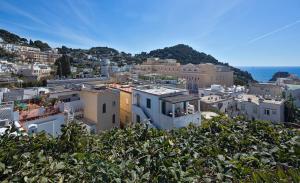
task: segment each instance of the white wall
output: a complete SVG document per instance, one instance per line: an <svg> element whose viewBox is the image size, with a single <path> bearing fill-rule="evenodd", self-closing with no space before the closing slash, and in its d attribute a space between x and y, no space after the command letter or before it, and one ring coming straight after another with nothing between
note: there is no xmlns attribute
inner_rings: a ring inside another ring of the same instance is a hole
<svg viewBox="0 0 300 183"><path fill-rule="evenodd" d="M62 114L58 114L56 115L50 116L48 117L35 120L31 121L25 122L24 127L27 131L28 130L28 126L32 124L36 124L38 126L37 128L37 132L40 132L45 131L45 132L50 134L54 136L55 137L61 134L61 124L62 126L65 122L64 115Z"/></svg>
<svg viewBox="0 0 300 183"><path fill-rule="evenodd" d="M254 120L252 119L259 120L264 120L271 121L275 123L282 122L284 122L284 106L283 104L281 105L276 104L268 103L263 102L258 105L252 102L243 101L238 103L238 109L240 109L240 114L245 116L248 120ZM265 114L265 109L269 109L270 110L270 114L268 115ZM244 106L244 110L242 110L243 107L241 106ZM276 111L274 115L273 111Z"/></svg>

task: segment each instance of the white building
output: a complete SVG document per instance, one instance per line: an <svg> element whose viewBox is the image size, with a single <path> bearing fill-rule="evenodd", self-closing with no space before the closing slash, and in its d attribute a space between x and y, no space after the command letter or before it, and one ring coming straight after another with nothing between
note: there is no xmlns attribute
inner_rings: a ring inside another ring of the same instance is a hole
<svg viewBox="0 0 300 183"><path fill-rule="evenodd" d="M9 61L0 60L0 73L16 73L17 69L16 71L16 64L8 62Z"/></svg>
<svg viewBox="0 0 300 183"><path fill-rule="evenodd" d="M134 123L145 122L150 122L151 125L157 128L164 129L170 129L175 128L184 127L192 123L196 125L200 125L201 121L200 106L200 98L196 96L189 95L187 90L182 89L172 88L153 86L144 86L142 87L134 88L132 91L132 120Z"/></svg>
<svg viewBox="0 0 300 183"><path fill-rule="evenodd" d="M282 99L265 99L261 97L258 97L254 95L246 94L242 94L236 98L236 105L230 109L232 110L227 112L229 113L228 114L233 117L239 115L245 116L247 120L264 120L271 121L275 123L284 122L284 100Z"/></svg>
<svg viewBox="0 0 300 183"><path fill-rule="evenodd" d="M234 85L230 87L224 87L220 85L214 84L215 85L211 85L211 87L207 88L199 88L199 90L198 92L200 97L203 97L213 95L217 95L224 96L224 95L228 96L235 97L241 94L246 92L246 90L244 86L236 86Z"/></svg>
<svg viewBox="0 0 300 183"><path fill-rule="evenodd" d="M38 79L44 78L45 77L50 76L51 69L48 65L44 64L35 63L30 66L24 66L19 68L18 70L18 74L20 74L24 76L31 77L36 77Z"/></svg>

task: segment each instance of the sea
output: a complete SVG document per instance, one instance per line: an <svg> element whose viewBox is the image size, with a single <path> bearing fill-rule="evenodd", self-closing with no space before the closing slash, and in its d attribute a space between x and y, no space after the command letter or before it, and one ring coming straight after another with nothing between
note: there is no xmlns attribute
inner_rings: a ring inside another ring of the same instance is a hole
<svg viewBox="0 0 300 183"><path fill-rule="evenodd" d="M261 82L267 82L272 78L273 74L280 71L281 72L289 72L290 74L294 74L300 77L300 66L294 67L266 67L248 66L241 66L237 68L239 68L244 71L248 71L256 81Z"/></svg>

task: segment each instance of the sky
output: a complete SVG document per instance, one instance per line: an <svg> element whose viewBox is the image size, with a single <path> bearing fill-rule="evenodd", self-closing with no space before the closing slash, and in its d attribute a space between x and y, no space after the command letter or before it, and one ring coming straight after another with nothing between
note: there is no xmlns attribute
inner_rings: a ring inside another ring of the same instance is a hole
<svg viewBox="0 0 300 183"><path fill-rule="evenodd" d="M213 56L222 62L226 62L234 66L300 66L300 0L0 0L0 28L10 31L28 39L47 41L52 47L59 47L63 45L74 48L88 48L96 46L106 46L134 54L175 45L180 43L188 45L199 51L204 52Z"/></svg>

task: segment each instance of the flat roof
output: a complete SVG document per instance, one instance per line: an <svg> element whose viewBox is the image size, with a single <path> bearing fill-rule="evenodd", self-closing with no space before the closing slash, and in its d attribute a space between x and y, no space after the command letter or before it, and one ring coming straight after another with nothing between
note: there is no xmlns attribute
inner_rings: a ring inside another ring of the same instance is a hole
<svg viewBox="0 0 300 183"><path fill-rule="evenodd" d="M161 98L162 100L173 104L187 101L197 100L201 99L197 96L189 95L184 95L183 94L179 95L166 97Z"/></svg>
<svg viewBox="0 0 300 183"><path fill-rule="evenodd" d="M292 84L288 84L286 85L289 90L295 90L300 89L300 85Z"/></svg>
<svg viewBox="0 0 300 183"><path fill-rule="evenodd" d="M146 87L141 87L133 88L136 90L156 95L162 95L176 93L183 92L187 91L187 90L176 88L171 88L159 86L144 86Z"/></svg>
<svg viewBox="0 0 300 183"><path fill-rule="evenodd" d="M116 89L120 89L118 90L122 91L129 93L132 93L132 86L128 85L114 84L116 83L112 84L109 84L109 87Z"/></svg>
<svg viewBox="0 0 300 183"><path fill-rule="evenodd" d="M217 102L224 101L231 99L232 99L232 97L222 98L222 96L216 95L209 95L207 96L201 97L201 101L207 103L213 103Z"/></svg>
<svg viewBox="0 0 300 183"><path fill-rule="evenodd" d="M260 98L254 95L248 94L241 94L243 95L239 95L237 99L241 101L247 101L252 100L250 101L258 105L259 104L259 100ZM278 104L279 104L279 105L283 103L284 101L283 99L279 100L269 99L263 99L263 103Z"/></svg>

